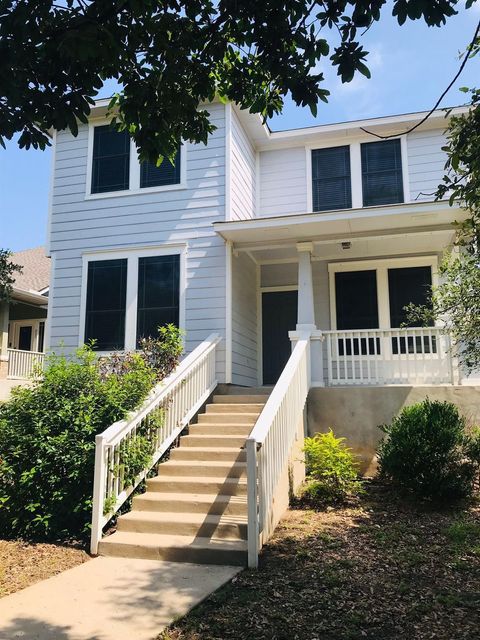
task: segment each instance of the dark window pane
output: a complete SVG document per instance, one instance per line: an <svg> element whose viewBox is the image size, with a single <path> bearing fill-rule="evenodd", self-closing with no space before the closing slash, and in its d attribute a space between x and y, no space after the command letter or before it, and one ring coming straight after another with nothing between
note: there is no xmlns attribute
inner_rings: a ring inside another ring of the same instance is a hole
<svg viewBox="0 0 480 640"><path fill-rule="evenodd" d="M38 351L43 353L44 345L45 323L46 322L41 322L39 323L38 344Z"/></svg>
<svg viewBox="0 0 480 640"><path fill-rule="evenodd" d="M173 166L168 158L164 158L161 164L157 168L156 164L145 162L141 164L140 184L141 188L170 185L180 183L180 151L178 151L175 158Z"/></svg>
<svg viewBox="0 0 480 640"><path fill-rule="evenodd" d="M137 342L143 337L156 336L158 327L168 323L172 323L178 326L179 320L179 289L180 259L178 255L139 258L137 322Z"/></svg>
<svg viewBox="0 0 480 640"><path fill-rule="evenodd" d="M378 311L376 270L367 270L365 271L343 272L336 272L335 277L336 307L337 330L365 329L379 328Z"/></svg>
<svg viewBox="0 0 480 640"><path fill-rule="evenodd" d="M389 297L390 311L390 319L391 327L400 327L407 324L407 315L405 311L405 307L412 303L416 305L425 305L429 304L429 297L431 290L431 267L412 267L410 268L396 268L388 270Z"/></svg>
<svg viewBox="0 0 480 640"><path fill-rule="evenodd" d="M351 195L350 152L349 146L312 150L312 171L313 211L321 211L337 209L351 208L352 204Z"/></svg>
<svg viewBox="0 0 480 640"><path fill-rule="evenodd" d="M363 200L363 206L369 206L404 202L401 153L401 144L399 139L361 144Z"/></svg>
<svg viewBox="0 0 480 640"><path fill-rule="evenodd" d="M85 342L95 340L95 349L102 350L124 349L126 295L127 259L122 259L89 262L88 267L85 337Z"/></svg>
<svg viewBox="0 0 480 640"><path fill-rule="evenodd" d="M32 326L30 325L28 326L20 326L19 331L18 350L31 351L32 331Z"/></svg>
<svg viewBox="0 0 480 640"><path fill-rule="evenodd" d="M127 132L118 132L113 129L109 125L94 127L94 139L92 165L92 180L91 193L102 193L123 190L127 190L129 186L130 142L129 136Z"/></svg>

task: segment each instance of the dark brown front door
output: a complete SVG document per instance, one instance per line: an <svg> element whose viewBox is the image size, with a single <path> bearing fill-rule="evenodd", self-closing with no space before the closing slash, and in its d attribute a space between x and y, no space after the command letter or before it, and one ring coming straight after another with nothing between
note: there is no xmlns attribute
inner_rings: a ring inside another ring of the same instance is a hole
<svg viewBox="0 0 480 640"><path fill-rule="evenodd" d="M291 343L288 335L289 331L295 330L297 321L297 305L298 295L297 291L277 291L273 292L263 292L262 297L262 328L263 384L275 384L289 358L291 351Z"/></svg>

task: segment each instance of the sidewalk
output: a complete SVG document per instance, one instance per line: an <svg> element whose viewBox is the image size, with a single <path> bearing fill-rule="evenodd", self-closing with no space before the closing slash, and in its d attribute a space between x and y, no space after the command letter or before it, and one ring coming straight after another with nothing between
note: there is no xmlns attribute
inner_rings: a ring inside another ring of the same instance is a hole
<svg viewBox="0 0 480 640"><path fill-rule="evenodd" d="M0 640L13 640L17 638L24 640L152 640L173 620L183 615L199 602L234 576L241 569L233 567L99 557L0 600Z"/></svg>

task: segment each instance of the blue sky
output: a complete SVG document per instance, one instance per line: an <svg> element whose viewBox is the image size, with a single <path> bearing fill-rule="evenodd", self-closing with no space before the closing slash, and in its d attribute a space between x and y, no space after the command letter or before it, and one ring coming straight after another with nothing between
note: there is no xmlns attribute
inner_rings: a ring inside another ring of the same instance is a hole
<svg viewBox="0 0 480 640"><path fill-rule="evenodd" d="M419 21L399 27L393 18L385 14L380 23L373 26L363 38L365 48L370 52L369 61L373 79L368 80L360 76L347 85L342 85L330 68L326 70L326 85L332 94L328 105L320 104L317 119L313 118L308 110L287 103L283 114L271 122L272 129L277 130L370 117L418 111L429 109L453 77L459 65L458 54L468 43L473 35L476 23L480 18L480 0L470 11L462 10L441 29L429 28ZM0 246L16 251L45 243L51 160L51 151L19 150L12 141L4 152L0 147ZM457 87L479 85L480 58L470 61L456 85L447 96L442 106L460 105L465 95L460 93Z"/></svg>

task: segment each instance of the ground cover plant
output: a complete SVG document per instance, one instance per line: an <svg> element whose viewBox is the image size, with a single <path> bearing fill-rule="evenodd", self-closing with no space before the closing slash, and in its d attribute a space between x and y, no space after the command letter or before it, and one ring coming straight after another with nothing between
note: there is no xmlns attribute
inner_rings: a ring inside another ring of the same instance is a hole
<svg viewBox="0 0 480 640"><path fill-rule="evenodd" d="M91 347L85 346L77 351L75 358L55 355L48 358L48 366L42 378L33 381L31 386L18 388L13 391L11 400L0 406L0 536L6 538L22 537L27 539L48 540L71 538L82 539L88 537L92 502L95 436L139 406L147 396L158 379L158 371L149 364L147 357L140 353L113 356L99 361ZM138 465L144 464L149 453L144 434L139 434L138 442L132 444L121 462L128 477L136 476ZM172 348L178 361L178 345L171 339ZM171 367L171 349L164 352Z"/></svg>
<svg viewBox="0 0 480 640"><path fill-rule="evenodd" d="M476 506L436 511L418 501L401 499L392 488L377 481L367 482L364 496L356 503L324 511L297 509L289 511L262 552L259 570L244 572L158 636L162 640L416 640L471 640L479 637L480 619L480 509Z"/></svg>
<svg viewBox="0 0 480 640"><path fill-rule="evenodd" d="M381 475L403 490L411 492L421 498L438 501L463 499L470 497L474 491L478 478L480 463L480 431L476 429L469 429L466 419L461 415L455 405L447 402L431 401L428 398L421 402L407 407L387 425L382 426L385 436L378 449L378 456Z"/></svg>

